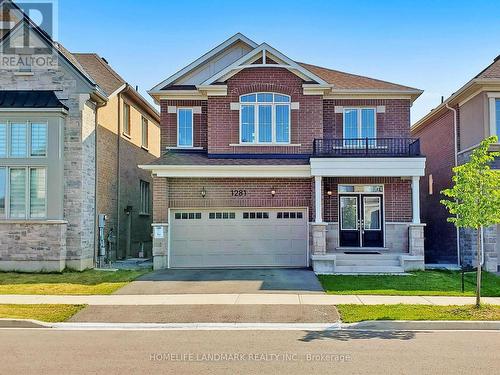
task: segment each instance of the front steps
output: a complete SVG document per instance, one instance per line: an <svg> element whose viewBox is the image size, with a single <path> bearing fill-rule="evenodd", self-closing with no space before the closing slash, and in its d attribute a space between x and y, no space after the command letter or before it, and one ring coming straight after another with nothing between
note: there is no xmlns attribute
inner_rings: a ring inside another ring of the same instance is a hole
<svg viewBox="0 0 500 375"><path fill-rule="evenodd" d="M345 254L339 253L336 258L335 269L335 273L352 273L356 274L361 273L404 273L404 269L401 265L401 260L399 255L383 254Z"/></svg>
<svg viewBox="0 0 500 375"><path fill-rule="evenodd" d="M424 265L423 257L417 257L402 253L363 254L348 254L337 252L311 256L312 264L314 271L318 274L403 274L409 270L423 269Z"/></svg>

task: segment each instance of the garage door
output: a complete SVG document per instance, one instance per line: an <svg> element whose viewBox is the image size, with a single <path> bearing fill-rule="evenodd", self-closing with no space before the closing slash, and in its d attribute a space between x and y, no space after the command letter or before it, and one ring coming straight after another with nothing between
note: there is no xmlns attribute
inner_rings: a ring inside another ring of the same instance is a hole
<svg viewBox="0 0 500 375"><path fill-rule="evenodd" d="M210 210L175 210L171 212L170 228L171 232L170 267L176 268L229 267L307 267L308 221L306 209L244 209L240 210L222 209L212 209Z"/></svg>

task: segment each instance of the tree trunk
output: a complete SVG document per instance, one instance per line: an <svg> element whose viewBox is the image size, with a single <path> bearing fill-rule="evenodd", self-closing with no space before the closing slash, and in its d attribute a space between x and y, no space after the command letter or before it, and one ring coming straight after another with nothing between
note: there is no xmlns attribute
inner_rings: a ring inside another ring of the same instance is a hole
<svg viewBox="0 0 500 375"><path fill-rule="evenodd" d="M476 307L480 307L481 287L481 257L482 253L481 251L482 227L477 228L477 270L476 291Z"/></svg>

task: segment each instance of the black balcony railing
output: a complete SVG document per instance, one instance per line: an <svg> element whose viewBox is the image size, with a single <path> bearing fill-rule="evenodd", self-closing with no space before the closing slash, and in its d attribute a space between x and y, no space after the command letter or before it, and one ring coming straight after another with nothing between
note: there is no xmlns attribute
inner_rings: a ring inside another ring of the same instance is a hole
<svg viewBox="0 0 500 375"><path fill-rule="evenodd" d="M330 139L315 139L313 149L313 157L416 157L421 156L420 149L420 143L418 139L402 138L358 138L354 139L338 138Z"/></svg>

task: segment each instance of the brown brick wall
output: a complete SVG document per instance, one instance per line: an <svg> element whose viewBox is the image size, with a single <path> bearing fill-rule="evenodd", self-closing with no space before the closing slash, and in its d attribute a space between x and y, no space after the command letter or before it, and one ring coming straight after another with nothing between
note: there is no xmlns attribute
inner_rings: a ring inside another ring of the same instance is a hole
<svg viewBox="0 0 500 375"><path fill-rule="evenodd" d="M169 189L168 196L168 207L172 208L207 207L309 207L310 217L313 218L311 179L262 179L220 178L199 179L193 178L173 178L168 180ZM155 180L155 186L158 186L159 198L155 193L154 197L155 207L158 211L155 215L155 221L159 222L159 218L164 218L166 208L163 202L165 195L162 191L166 190L164 181ZM232 197L231 190L246 190L246 196L240 198ZM203 187L206 192L205 198L200 197ZM275 197L270 196L273 188L276 192Z"/></svg>
<svg viewBox="0 0 500 375"><path fill-rule="evenodd" d="M439 201L444 198L440 191L452 186L452 168L454 164L453 123L453 112L449 110L441 116L414 133L413 137L420 139L421 151L426 157L425 176L421 178L420 185L421 216L422 222L426 223L425 236L426 261L431 262L441 261L446 262L456 262L456 229L452 223L447 222L448 211ZM433 178L433 195L429 194L429 177L431 173Z"/></svg>
<svg viewBox="0 0 500 375"><path fill-rule="evenodd" d="M166 147L177 147L177 113L168 113L168 106L184 107L201 107L203 113L199 114L193 114L193 142L195 147L202 147L207 150L207 101L203 100L162 100L160 103L161 118L160 122L161 134L161 154L163 154Z"/></svg>
<svg viewBox="0 0 500 375"><path fill-rule="evenodd" d="M352 177L332 178L323 178L324 194L324 220L327 222L338 222L338 184L384 184L384 198L385 222L411 222L412 218L411 187L411 181L404 181L396 177L362 177L356 178ZM331 196L326 195L329 190L333 193Z"/></svg>
<svg viewBox="0 0 500 375"><path fill-rule="evenodd" d="M153 223L168 223L168 212L169 186L168 179L161 177L153 176L152 192L153 200Z"/></svg>
<svg viewBox="0 0 500 375"><path fill-rule="evenodd" d="M328 99L323 101L324 123L324 128L323 133L326 138L343 138L343 113L334 113L334 106L341 106L345 107L368 106L372 107L379 106L385 106L385 113L377 113L376 121L377 133L377 137L383 138L386 137L401 137L406 138L410 137L410 101L403 99Z"/></svg>
<svg viewBox="0 0 500 375"><path fill-rule="evenodd" d="M322 97L318 95L309 96L303 95L302 80L294 74L285 69L273 68L249 68L238 73L227 81L228 95L224 97L210 97L208 101L208 145L210 153L291 153L311 153L314 138L321 138L323 131L323 112ZM230 102L239 102L239 96L244 94L261 91L283 93L291 96L292 102L300 102L300 110L291 110L291 143L303 145L298 149L293 150L276 147L270 148L266 147L244 148L240 147L233 148L228 145L239 143L239 111L230 110Z"/></svg>

